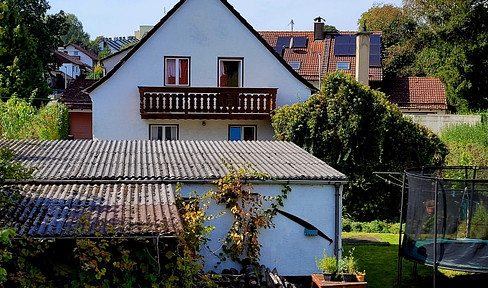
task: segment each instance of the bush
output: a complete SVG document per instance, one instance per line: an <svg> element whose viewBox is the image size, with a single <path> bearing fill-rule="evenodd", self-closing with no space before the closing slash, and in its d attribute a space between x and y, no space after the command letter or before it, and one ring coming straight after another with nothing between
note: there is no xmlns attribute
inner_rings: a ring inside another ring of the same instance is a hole
<svg viewBox="0 0 488 288"><path fill-rule="evenodd" d="M384 94L359 83L350 76L343 73L331 73L324 78L321 93L313 95L305 102L279 108L274 115L272 124L275 130L275 137L279 140L291 141L332 166L348 176L349 181L344 190L344 210L347 215L357 220L392 219L399 215L400 189L389 186L375 177L372 172L381 171L402 171L406 167L410 167L441 164L447 152L445 145L440 141L439 137L426 128L404 117L398 107L387 100Z"/></svg>
<svg viewBox="0 0 488 288"><path fill-rule="evenodd" d="M369 222L356 222L346 218L342 219L342 232L354 232L377 233L391 233L395 234L399 233L400 223L389 223L384 221L376 220Z"/></svg>
<svg viewBox="0 0 488 288"><path fill-rule="evenodd" d="M67 139L69 131L69 119L68 108L63 104L56 101L53 101L38 109L25 100L14 97L5 102L0 102L0 128L1 138L8 139L29 139L52 140Z"/></svg>
<svg viewBox="0 0 488 288"><path fill-rule="evenodd" d="M450 152L446 158L446 164L450 166L488 166L488 123L480 123L476 125L470 125L464 124L450 127L442 131L442 139L446 144Z"/></svg>

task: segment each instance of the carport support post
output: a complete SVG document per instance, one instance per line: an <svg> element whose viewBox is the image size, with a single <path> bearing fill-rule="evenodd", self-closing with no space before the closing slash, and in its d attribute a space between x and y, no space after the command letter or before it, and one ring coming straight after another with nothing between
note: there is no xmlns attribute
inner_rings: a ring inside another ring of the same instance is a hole
<svg viewBox="0 0 488 288"><path fill-rule="evenodd" d="M334 255L338 258L339 258L340 246L340 233L342 232L341 225L341 221L342 215L341 206L342 184L336 181L335 186L335 218L336 218L335 222L334 251Z"/></svg>

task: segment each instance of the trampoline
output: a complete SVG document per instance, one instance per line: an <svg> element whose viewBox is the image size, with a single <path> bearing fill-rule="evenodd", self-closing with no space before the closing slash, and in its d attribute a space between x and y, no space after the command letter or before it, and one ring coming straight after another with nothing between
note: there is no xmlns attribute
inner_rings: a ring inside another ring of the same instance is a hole
<svg viewBox="0 0 488 288"><path fill-rule="evenodd" d="M433 267L435 272L440 268L469 272L488 273L488 167L428 167L430 168L412 169L407 170L403 173L401 215L400 219L405 219L405 231L400 231L404 239L399 241L399 283L401 280L402 258L425 265ZM408 204L404 207L405 196Z"/></svg>

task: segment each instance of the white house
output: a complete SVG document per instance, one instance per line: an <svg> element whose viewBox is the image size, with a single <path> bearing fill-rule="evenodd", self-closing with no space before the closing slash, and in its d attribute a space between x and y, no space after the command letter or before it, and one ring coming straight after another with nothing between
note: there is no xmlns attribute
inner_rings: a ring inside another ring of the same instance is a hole
<svg viewBox="0 0 488 288"><path fill-rule="evenodd" d="M307 99L315 88L288 65L274 50L226 0L181 0L161 20L106 76L87 90L93 102L93 139L138 139L187 140L191 139L210 140L271 140L274 133L270 121L271 111L276 107Z"/></svg>
<svg viewBox="0 0 488 288"><path fill-rule="evenodd" d="M82 62L88 66L92 68L94 68L99 60L98 56L94 53L76 44L70 43L71 44L67 44L64 48L64 52L71 56L76 57Z"/></svg>
<svg viewBox="0 0 488 288"><path fill-rule="evenodd" d="M315 257L322 257L324 249L327 255L338 255L341 248L341 231L342 187L347 180L346 176L292 143L279 141L94 141L87 140L55 141L28 141L0 140L0 147L10 147L24 166L36 168L33 178L20 186L23 196L16 208L0 210L0 219L17 229L18 234L39 238L70 239L74 236L83 237L93 237L97 231L103 234L96 237L110 237L110 233L119 233L163 239L173 237L181 226L178 212L174 204L174 195L177 183L181 184L181 195L188 196L193 190L201 194L217 189L213 182L229 174L229 164L236 168L248 166L253 170L268 174L272 180L254 181L254 192L267 196L278 196L286 183L291 189L273 221L276 227L260 231L259 241L262 245L260 263L272 269L276 267L283 276L308 275L318 271L315 262ZM218 265L219 260L212 252L218 254L221 243L234 220L229 210L225 215L209 222L215 229L210 235L209 249L202 247L206 270L220 271L225 268L238 267L238 263L226 262ZM101 223L86 230L78 228L83 215L90 217L88 223ZM207 212L216 215L225 209L225 205L217 205L214 201Z"/></svg>

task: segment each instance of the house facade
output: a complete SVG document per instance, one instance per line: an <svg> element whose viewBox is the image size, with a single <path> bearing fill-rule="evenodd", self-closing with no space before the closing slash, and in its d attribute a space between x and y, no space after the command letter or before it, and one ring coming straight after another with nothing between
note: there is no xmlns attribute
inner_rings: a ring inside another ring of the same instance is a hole
<svg viewBox="0 0 488 288"><path fill-rule="evenodd" d="M0 148L9 147L24 166L36 168L32 178L19 185L20 198L14 209L0 210L0 222L7 223L20 235L39 238L105 237L109 238L115 234L150 237L154 239L174 237L182 226L174 200L175 188L181 183L180 193L184 198L194 191L201 195L211 190L216 191L215 181L226 176L231 170L246 167L270 176L269 180L248 179L253 185L253 192L266 196L279 196L285 184L291 188L279 209L279 213L273 218L274 227L260 231L259 241L262 245L260 263L272 269L276 267L282 276L309 275L318 271L315 261L315 257L322 257L324 249L327 255L339 255L341 248L341 229L342 189L347 180L346 176L292 143L279 141L125 141L94 141L88 140L32 141L0 140ZM218 215L223 211L227 213L207 223L215 227L209 236L210 240L201 250L205 260L205 269L219 272L226 268L241 268L238 263L227 261L220 263L218 256L222 242L233 223L233 214L222 205L210 202L207 214ZM88 229L81 229L84 217L88 217ZM90 223L100 223L100 230L94 229L98 226ZM271 204L265 201L263 207Z"/></svg>
<svg viewBox="0 0 488 288"><path fill-rule="evenodd" d="M103 78L87 90L93 102L93 135L95 139L136 139L187 140L191 139L214 140L271 140L274 133L270 121L272 110L276 107L307 99L315 88L288 65L226 0L182 0Z"/></svg>
<svg viewBox="0 0 488 288"><path fill-rule="evenodd" d="M71 44L67 44L64 48L64 52L69 55L75 57L76 57L83 63L89 67L93 69L96 65L99 59L97 55L94 53L76 44L70 43Z"/></svg>

